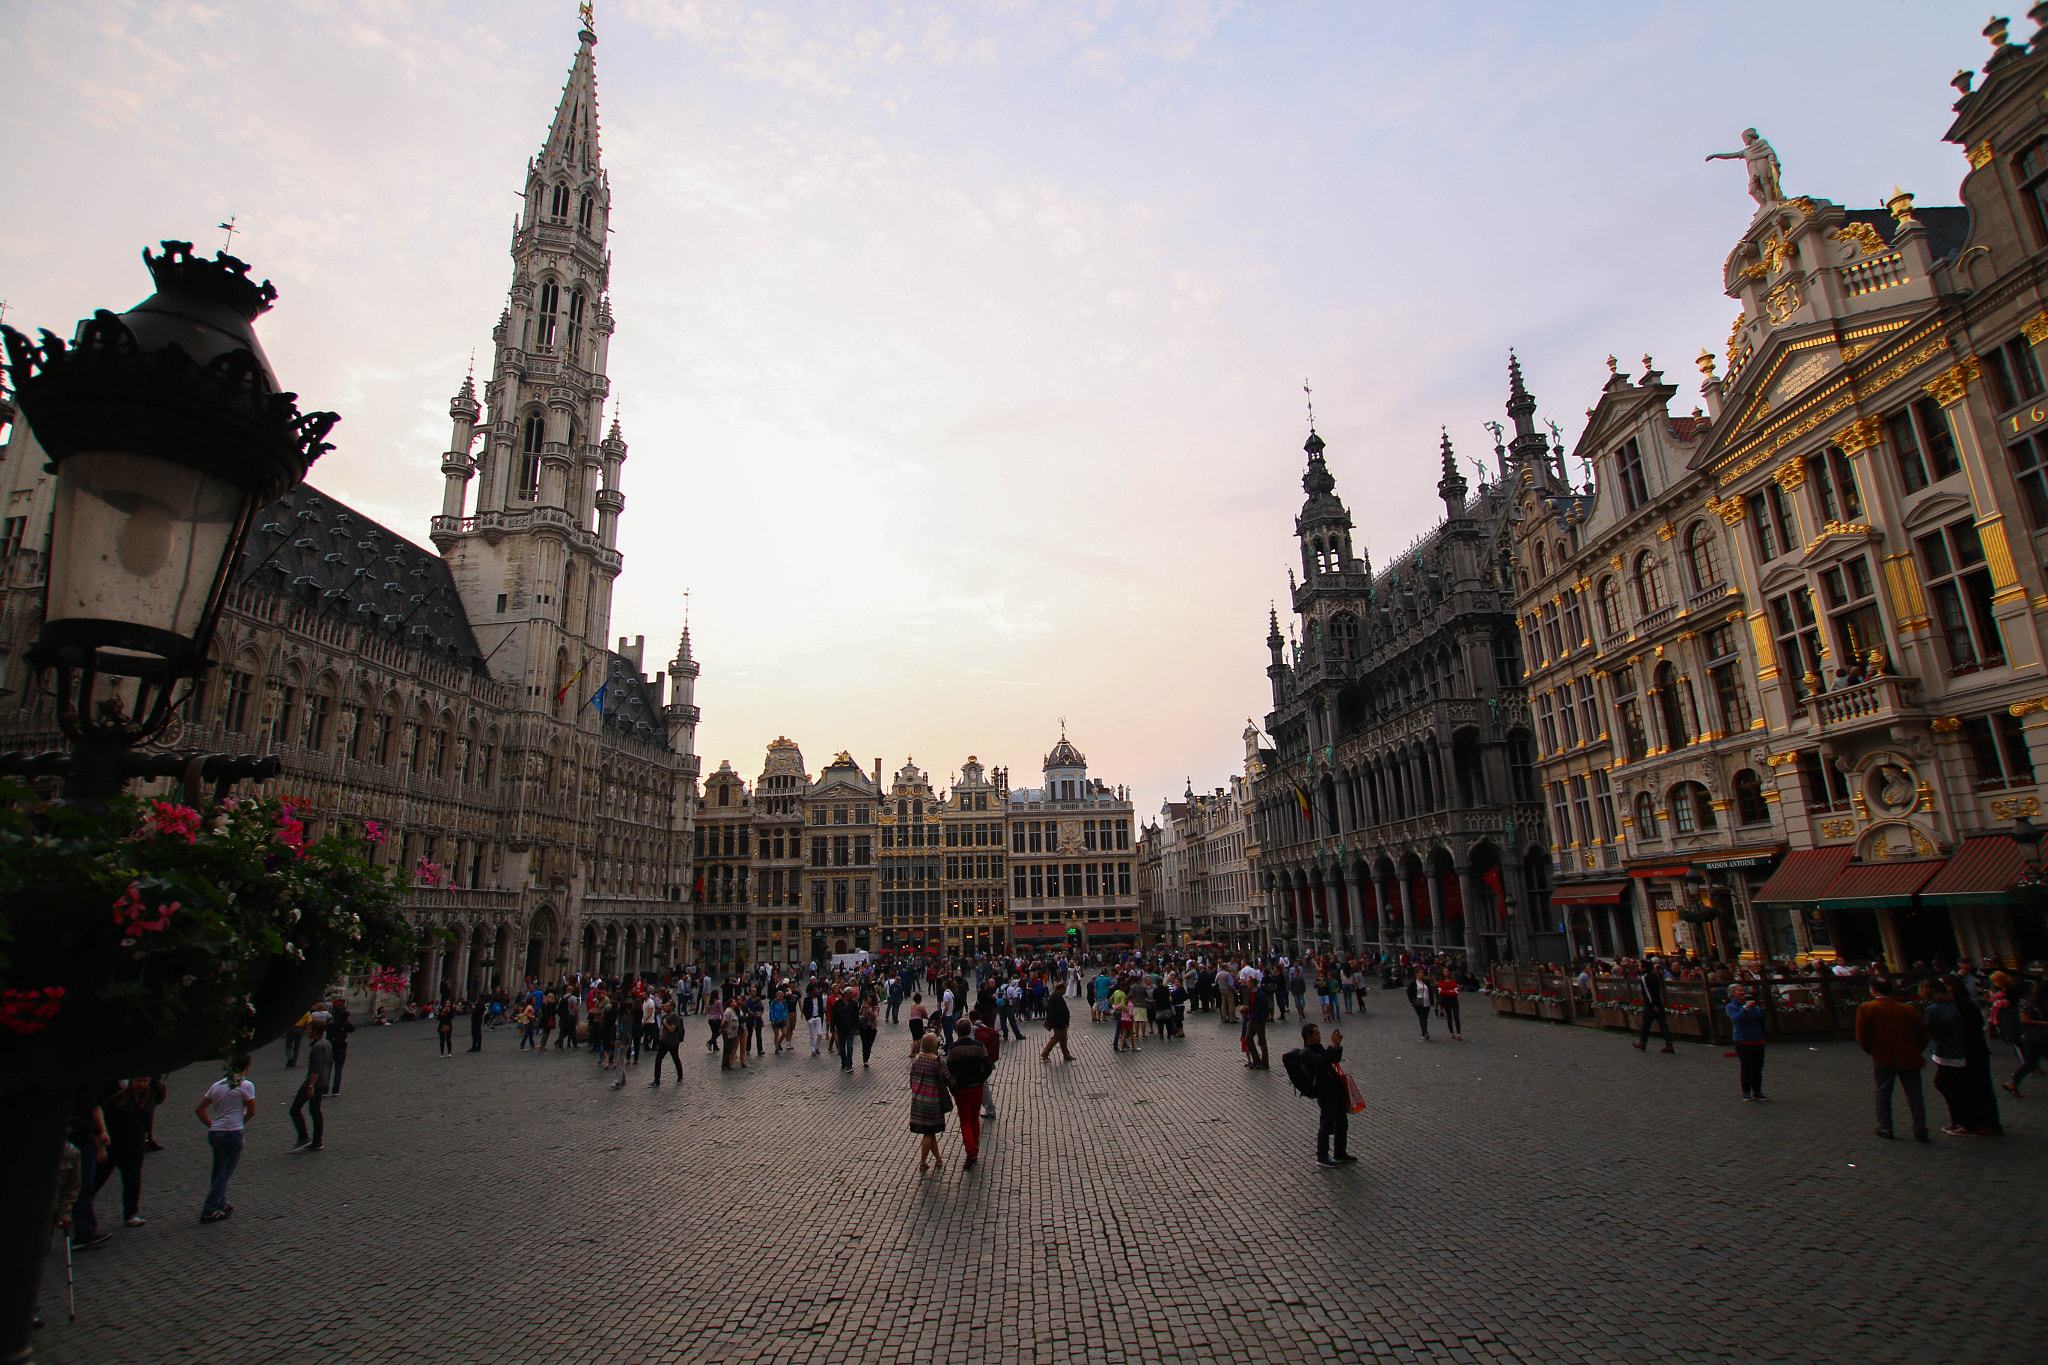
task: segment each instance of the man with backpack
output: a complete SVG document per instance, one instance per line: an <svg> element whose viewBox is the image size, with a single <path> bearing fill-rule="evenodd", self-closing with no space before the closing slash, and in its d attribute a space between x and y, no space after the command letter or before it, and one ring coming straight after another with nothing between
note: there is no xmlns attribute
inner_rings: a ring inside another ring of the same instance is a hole
<svg viewBox="0 0 2048 1365"><path fill-rule="evenodd" d="M959 1119L965 1155L963 1169L971 1169L977 1164L980 1141L984 1087L992 1064L986 1047L976 1039L973 1032L963 1029L946 1053L944 1061Z"/></svg>
<svg viewBox="0 0 2048 1365"><path fill-rule="evenodd" d="M1316 1024L1302 1025L1303 1047L1283 1055L1283 1063L1297 1092L1317 1102L1320 1118L1317 1139L1317 1163L1325 1168L1352 1163L1357 1159L1348 1154L1349 1089L1338 1067L1342 1056L1342 1031L1333 1029L1330 1046L1323 1046Z"/></svg>

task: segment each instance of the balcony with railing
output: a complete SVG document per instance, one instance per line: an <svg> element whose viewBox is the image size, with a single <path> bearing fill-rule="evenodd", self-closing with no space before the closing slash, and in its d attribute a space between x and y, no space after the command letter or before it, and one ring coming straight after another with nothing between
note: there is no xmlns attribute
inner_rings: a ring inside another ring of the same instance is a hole
<svg viewBox="0 0 2048 1365"><path fill-rule="evenodd" d="M1803 715L1794 717L1794 728L1804 724L1814 735L1871 728L1925 717L1925 708L1912 698L1919 689L1919 680L1898 675L1886 675L1805 698Z"/></svg>

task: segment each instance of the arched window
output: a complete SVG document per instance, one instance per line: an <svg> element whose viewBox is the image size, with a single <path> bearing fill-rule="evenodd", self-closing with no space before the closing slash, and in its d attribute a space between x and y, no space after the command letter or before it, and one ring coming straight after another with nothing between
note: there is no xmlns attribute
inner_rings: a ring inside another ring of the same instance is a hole
<svg viewBox="0 0 2048 1365"><path fill-rule="evenodd" d="M569 216L570 192L566 185L559 184L554 186L551 194L549 211L551 219L564 220Z"/></svg>
<svg viewBox="0 0 2048 1365"><path fill-rule="evenodd" d="M594 195L588 191L584 191L581 195L578 210L578 222L580 227L587 232L591 230L594 221L595 199Z"/></svg>
<svg viewBox="0 0 2048 1365"><path fill-rule="evenodd" d="M545 440L545 416L536 411L527 417L524 427L518 494L521 499L531 501L537 499L541 450Z"/></svg>
<svg viewBox="0 0 2048 1365"><path fill-rule="evenodd" d="M1633 569L1633 581L1639 615L1647 616L1660 609L1663 604L1661 579L1656 560L1650 552L1646 551L1638 555Z"/></svg>
<svg viewBox="0 0 2048 1365"><path fill-rule="evenodd" d="M1637 838L1651 840L1661 838L1653 799L1648 792L1637 795L1635 807Z"/></svg>
<svg viewBox="0 0 2048 1365"><path fill-rule="evenodd" d="M1702 520L1689 528L1686 541L1686 558L1694 592L1702 592L1719 584L1723 581L1714 543L1714 537L1707 523Z"/></svg>
<svg viewBox="0 0 2048 1365"><path fill-rule="evenodd" d="M1544 545L1539 542L1536 546L1537 572L1539 578L1547 576L1548 572L1547 557Z"/></svg>
<svg viewBox="0 0 2048 1365"><path fill-rule="evenodd" d="M568 306L568 321L564 351L567 357L575 361L579 356L583 321L585 309L585 296L581 288L572 290Z"/></svg>
<svg viewBox="0 0 2048 1365"><path fill-rule="evenodd" d="M1603 637L1621 633L1621 602L1619 585L1613 575L1602 577L1598 589L1598 606Z"/></svg>
<svg viewBox="0 0 2048 1365"><path fill-rule="evenodd" d="M1328 639L1329 656L1335 659L1344 660L1358 657L1358 625L1356 617L1349 613L1339 613L1331 618Z"/></svg>
<svg viewBox="0 0 2048 1365"><path fill-rule="evenodd" d="M1738 824L1749 825L1768 823L1770 819L1769 808L1762 791L1759 777L1752 769L1742 769L1735 774L1732 782L1735 798Z"/></svg>
<svg viewBox="0 0 2048 1365"><path fill-rule="evenodd" d="M559 286L555 281L549 280L542 283L539 290L537 311L538 315L537 341L541 348L553 347L556 337L560 295Z"/></svg>
<svg viewBox="0 0 2048 1365"><path fill-rule="evenodd" d="M1670 791L1668 805L1674 824L1674 833L1682 835L1711 831L1717 827L1716 819L1707 790L1697 782L1681 782Z"/></svg>

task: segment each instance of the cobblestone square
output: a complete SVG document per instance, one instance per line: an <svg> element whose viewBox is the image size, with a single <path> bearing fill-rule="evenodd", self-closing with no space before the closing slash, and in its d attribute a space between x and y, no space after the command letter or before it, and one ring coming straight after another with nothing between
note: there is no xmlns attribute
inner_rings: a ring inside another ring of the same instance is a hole
<svg viewBox="0 0 2048 1365"><path fill-rule="evenodd" d="M1740 1103L1734 1065L1717 1046L1641 1055L1622 1036L1494 1017L1473 997L1467 1042L1419 1041L1410 1011L1378 995L1370 1015L1345 1020L1346 1060L1371 1102L1352 1122L1353 1168L1326 1170L1313 1162L1314 1106L1292 1094L1276 1059L1299 1021L1274 1026L1272 1071L1239 1066L1235 1029L1192 1015L1187 1038L1113 1055L1106 1026L1076 1025L1078 1061L1040 1064L1034 1043L1005 1052L980 1167L963 1173L951 1131L944 1173L919 1179L907 1121L906 1032L885 1025L870 1068L842 1074L831 1056L772 1055L723 1075L692 1018L684 1084L650 1089L644 1062L617 1092L587 1053L521 1054L509 1027L443 1063L426 1024L358 1031L321 1154L291 1157L281 1047L258 1058L259 1109L226 1223L198 1225L208 1150L189 1109L210 1076L177 1075L145 1175L144 1229L119 1227L118 1179L99 1198L112 1244L77 1258L78 1323L64 1324L62 1256L48 1263L39 1351L49 1362L838 1362L1507 1361L1922 1361L2031 1356L2048 1337L2038 1283L2044 1208L2041 1098L2007 1104L2003 1141L1884 1142L1871 1135L1865 1065L1850 1043L1773 1044L1766 1075L1773 1103Z"/></svg>

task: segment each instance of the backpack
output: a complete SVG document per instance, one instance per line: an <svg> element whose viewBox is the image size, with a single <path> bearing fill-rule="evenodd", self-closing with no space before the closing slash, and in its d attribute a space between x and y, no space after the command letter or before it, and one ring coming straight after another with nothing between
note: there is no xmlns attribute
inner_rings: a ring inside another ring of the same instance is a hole
<svg viewBox="0 0 2048 1365"><path fill-rule="evenodd" d="M1283 1053L1281 1060L1288 1079L1297 1093L1306 1098L1319 1099L1315 1083L1309 1073L1304 1050L1298 1048Z"/></svg>

